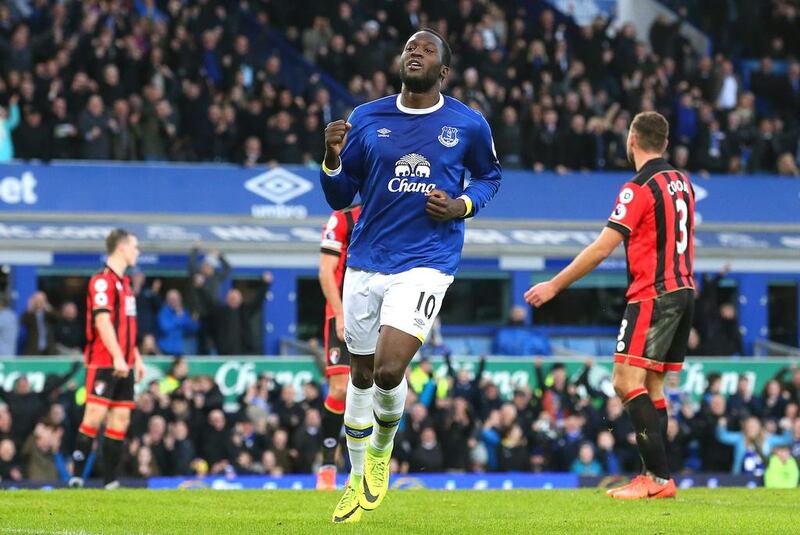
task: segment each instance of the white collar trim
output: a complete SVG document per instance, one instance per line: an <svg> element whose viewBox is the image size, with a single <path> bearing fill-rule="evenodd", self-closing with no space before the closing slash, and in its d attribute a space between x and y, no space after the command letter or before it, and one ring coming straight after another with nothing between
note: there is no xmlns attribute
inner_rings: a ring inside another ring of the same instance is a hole
<svg viewBox="0 0 800 535"><path fill-rule="evenodd" d="M440 92L438 102L432 106L427 108L411 108L404 106L401 102L401 94L398 94L396 100L396 105L399 110L404 113L418 115L422 114L426 114L434 112L441 108L444 104L444 97Z"/></svg>

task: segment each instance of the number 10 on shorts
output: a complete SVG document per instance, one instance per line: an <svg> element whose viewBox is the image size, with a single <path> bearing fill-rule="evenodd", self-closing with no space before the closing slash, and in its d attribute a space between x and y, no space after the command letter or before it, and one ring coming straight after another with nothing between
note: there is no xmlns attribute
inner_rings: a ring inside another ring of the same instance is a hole
<svg viewBox="0 0 800 535"><path fill-rule="evenodd" d="M420 292L419 299L415 311L419 313L423 313L425 317L429 320L431 319L436 309L436 297L432 294L428 294L426 300L426 293L424 292Z"/></svg>

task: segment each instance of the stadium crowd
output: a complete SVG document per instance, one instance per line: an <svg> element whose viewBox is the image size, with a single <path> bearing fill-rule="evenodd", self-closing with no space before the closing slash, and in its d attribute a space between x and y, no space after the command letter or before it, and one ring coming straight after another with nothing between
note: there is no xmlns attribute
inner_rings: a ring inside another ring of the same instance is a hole
<svg viewBox="0 0 800 535"><path fill-rule="evenodd" d="M501 396L499 387L482 374L483 361L474 375L466 368L454 370L445 356L447 374L437 376L432 362L424 357L408 375L410 390L405 415L396 439L392 469L397 472L563 471L586 475L631 473L640 469L633 429L618 397L607 397L602 384L593 385L589 379L593 364L589 360L577 378L570 378L562 364L534 363L535 390L519 385L508 400ZM320 412L324 397L321 386L311 381L298 392L292 384L278 384L270 374L263 374L238 398L238 410L225 413L223 394L210 376L189 376L189 363L178 356L163 379L150 382L139 395L126 442L123 473L128 479L167 475L312 473L318 465L321 446ZM786 367L759 392L754 392L747 376L742 376L733 395L721 394L721 376L710 374L707 388L698 403L678 387L677 374L671 377L667 391L670 408L668 454L674 473L723 472L763 476L773 453L789 462L800 457L800 369ZM0 480L65 480L69 475L71 449L83 409L81 391L72 378L80 366L76 364L65 376L48 376L43 391L34 393L24 375L18 379L13 391L0 391ZM342 446L339 461L343 470L346 462Z"/></svg>
<svg viewBox="0 0 800 535"><path fill-rule="evenodd" d="M758 172L797 176L800 159L800 46L796 30L800 9L790 0L714 2L671 1L679 20L656 19L647 35L638 34L632 24L599 17L580 26L541 3L510 0L462 0L458 2L354 0L321 3L307 0L289 2L140 0L47 1L20 0L0 4L0 161L59 158L236 162L248 166L274 162L312 164L321 160L323 126L353 105L399 91L398 61L401 44L416 29L429 25L448 37L456 55L447 92L481 111L490 121L503 167L572 172L587 170L626 170L625 135L630 118L639 111L658 110L673 123L670 156L678 167L694 172ZM710 36L712 55L700 55L680 31L687 16ZM292 79L290 66L303 61L320 68L305 80ZM350 99L332 98L337 87L349 91ZM760 63L752 72L742 67L754 57Z"/></svg>

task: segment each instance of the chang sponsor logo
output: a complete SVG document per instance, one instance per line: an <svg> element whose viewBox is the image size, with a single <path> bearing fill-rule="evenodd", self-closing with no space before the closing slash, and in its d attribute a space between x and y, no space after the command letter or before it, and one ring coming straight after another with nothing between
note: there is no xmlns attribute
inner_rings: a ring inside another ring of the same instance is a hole
<svg viewBox="0 0 800 535"><path fill-rule="evenodd" d="M400 158L395 165L395 177L390 180L388 184L389 191L395 193L419 193L428 194L436 188L436 184L417 180L414 179L429 179L431 172L431 166L428 160L422 155L415 153L411 153Z"/></svg>

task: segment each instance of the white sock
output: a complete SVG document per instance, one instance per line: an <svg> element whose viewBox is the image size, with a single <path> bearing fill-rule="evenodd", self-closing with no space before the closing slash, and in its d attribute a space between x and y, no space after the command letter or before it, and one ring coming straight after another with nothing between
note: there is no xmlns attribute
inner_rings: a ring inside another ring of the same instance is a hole
<svg viewBox="0 0 800 535"><path fill-rule="evenodd" d="M408 389L406 380L404 377L400 384L390 390L384 390L376 385L374 395L374 415L375 419L374 428L370 442L371 447L378 451L384 451L392 445L399 424L403 414Z"/></svg>
<svg viewBox="0 0 800 535"><path fill-rule="evenodd" d="M374 385L367 389L361 389L354 386L349 379L347 389L344 422L347 445L352 467L352 473L356 475L363 475L367 442L373 430L373 417L372 413Z"/></svg>

